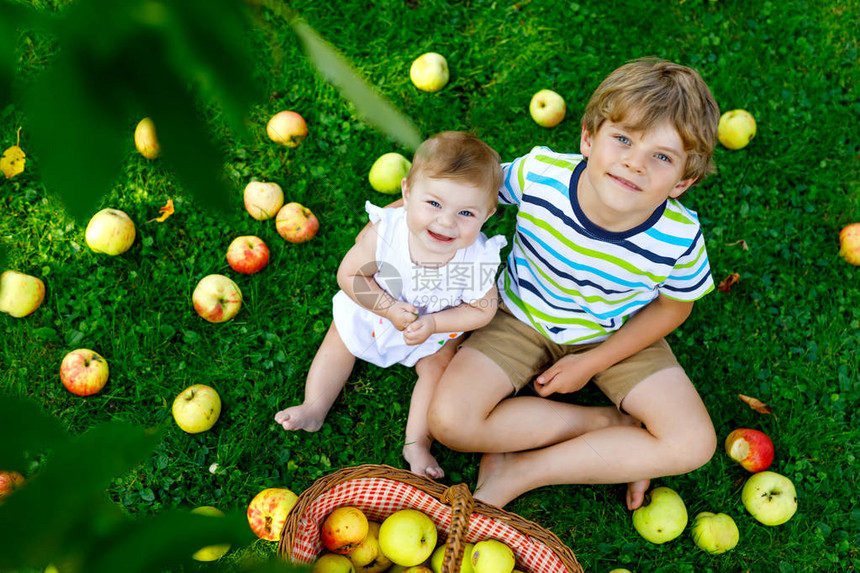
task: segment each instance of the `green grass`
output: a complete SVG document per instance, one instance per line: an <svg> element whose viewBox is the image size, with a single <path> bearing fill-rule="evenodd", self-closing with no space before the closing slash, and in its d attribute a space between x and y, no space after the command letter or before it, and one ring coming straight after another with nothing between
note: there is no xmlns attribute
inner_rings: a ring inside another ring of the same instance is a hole
<svg viewBox="0 0 860 573"><path fill-rule="evenodd" d="M548 487L527 493L507 508L554 531L590 572L624 566L634 571L771 571L851 570L860 566L857 402L860 397L860 271L838 259L838 231L860 217L858 182L857 2L618 1L609 3L444 1L316 2L301 0L290 5L353 62L355 68L416 123L424 135L458 128L478 133L508 161L541 144L562 151L578 151L578 121L590 93L610 70L637 56L659 55L699 69L723 110L745 108L758 119L758 137L743 151L716 150L718 172L684 198L701 217L715 281L737 271L741 281L731 292L708 294L669 341L705 400L720 438L736 427L757 427L772 436L778 453L772 469L790 477L798 488L799 512L789 523L772 529L754 522L739 501L745 473L719 450L709 464L687 475L653 480L679 491L692 515L704 510L730 513L742 531L739 546L723 556L708 556L695 548L688 532L661 547L644 542L633 528L620 485ZM320 433L285 433L272 422L276 410L301 401L305 373L328 325L337 265L365 221L363 202L387 203L365 180L372 161L384 152L403 150L369 127L302 56L291 30L274 17L252 38L256 75L270 96L250 110L250 141L235 140L212 116L217 143L228 151L227 175L235 189L228 213L211 213L185 194L162 161L149 162L134 152L131 136L137 118L128 118L127 162L101 205L124 209L137 224L138 238L130 252L115 258L90 253L83 238L86 221L74 221L39 177L39 156L30 157L25 174L0 183L0 238L8 253L8 267L41 277L48 287L44 306L25 320L0 316L0 393L33 398L76 434L109 419L167 428L164 440L148 462L112 483L109 495L133 516L204 504L239 511L263 487L280 486L299 492L337 468L365 463L402 464L400 448L414 371L359 365ZM322 230L312 242L295 246L279 239L272 222L255 222L242 209L242 188L252 177L280 182L288 200L302 202L319 216ZM247 302L235 320L218 326L203 322L191 308L190 295L199 278L216 271L235 278ZM194 382L213 385L225 404L219 424L202 435L186 435L173 424L169 409L175 395ZM111 379L102 394L84 399L71 396L58 381L62 355L78 346L95 349L110 361ZM232 236L257 234L270 246L272 258L266 271L246 278L230 271L223 255ZM452 70L451 84L435 95L418 92L407 78L410 61L427 50L445 54ZM297 149L278 148L265 137L265 120L281 108L298 111L309 121L309 138ZM560 92L568 102L568 118L552 131L537 127L526 112L531 95L544 86ZM51 61L57 46L43 35L25 34L18 51L21 89ZM479 456L436 449L451 483L464 481L474 488ZM27 151L27 119L17 106L0 111L0 149L14 144L17 126L24 124L21 146ZM275 544L260 541L228 555L231 562L275 553ZM514 210L501 209L486 231L510 233ZM737 399L740 392L772 405L773 415L759 415ZM163 223L151 222L169 196L176 202L176 214ZM601 403L600 393L587 387L576 400Z"/></svg>

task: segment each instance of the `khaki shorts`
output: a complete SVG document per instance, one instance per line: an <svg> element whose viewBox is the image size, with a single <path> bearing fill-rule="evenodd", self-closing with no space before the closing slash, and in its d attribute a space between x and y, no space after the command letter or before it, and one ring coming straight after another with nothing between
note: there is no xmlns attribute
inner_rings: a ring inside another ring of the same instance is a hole
<svg viewBox="0 0 860 573"><path fill-rule="evenodd" d="M501 302L498 311L490 323L474 332L463 342L462 346L473 348L486 355L502 368L509 378L516 393L545 369L565 355L583 352L596 347L599 343L575 345L560 345L546 338L538 332L512 315ZM665 338L661 339L646 348L596 375L592 380L600 389L619 409L622 401L633 387L652 374L667 368L680 366Z"/></svg>

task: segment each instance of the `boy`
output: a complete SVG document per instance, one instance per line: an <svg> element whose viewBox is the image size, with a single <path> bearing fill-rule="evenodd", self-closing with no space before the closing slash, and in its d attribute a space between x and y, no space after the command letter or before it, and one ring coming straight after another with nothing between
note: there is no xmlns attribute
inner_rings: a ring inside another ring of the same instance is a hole
<svg viewBox="0 0 860 573"><path fill-rule="evenodd" d="M465 341L445 371L429 409L430 431L440 442L455 450L483 452L475 498L501 506L524 492L544 485L574 483L628 483L627 505L631 510L641 506L650 478L692 471L709 461L715 450L716 438L707 409L663 338L687 319L694 301L713 289L704 241L696 216L676 200L710 171L719 111L708 88L696 71L664 60L640 59L620 67L603 81L590 100L582 120L581 155L561 154L542 147L504 166L505 181L500 190L500 202L518 206L517 228L507 266L498 283L502 304L492 322ZM591 379L614 403L616 407L585 407L543 399L550 394L576 392ZM512 395L533 380L537 396Z"/></svg>

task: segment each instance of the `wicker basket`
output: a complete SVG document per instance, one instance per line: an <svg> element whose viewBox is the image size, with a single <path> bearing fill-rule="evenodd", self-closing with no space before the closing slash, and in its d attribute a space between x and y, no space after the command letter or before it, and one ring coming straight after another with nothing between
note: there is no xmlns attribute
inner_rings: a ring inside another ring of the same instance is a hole
<svg viewBox="0 0 860 573"><path fill-rule="evenodd" d="M446 547L442 568L442 573L458 573L466 544L492 538L501 540L513 549L518 568L530 573L579 573L583 570L570 548L561 543L557 536L534 523L519 516L473 498L465 483L449 487L408 471L385 465L370 464L342 469L319 479L301 494L288 516L281 537L278 551L280 556L295 563L310 564L324 551L319 534L321 522L335 508L348 505L360 508L371 521L383 521L388 515L405 508L419 509L432 518Z"/></svg>

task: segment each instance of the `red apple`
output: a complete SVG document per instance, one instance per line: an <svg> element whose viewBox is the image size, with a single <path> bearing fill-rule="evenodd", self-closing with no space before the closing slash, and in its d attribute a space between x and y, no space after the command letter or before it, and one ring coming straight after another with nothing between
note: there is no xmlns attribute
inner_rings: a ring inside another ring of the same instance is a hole
<svg viewBox="0 0 860 573"><path fill-rule="evenodd" d="M840 240L840 256L847 262L853 265L860 265L860 222L847 225L841 231L839 236Z"/></svg>
<svg viewBox="0 0 860 573"><path fill-rule="evenodd" d="M267 124L267 133L269 137L273 142L289 147L296 147L304 140L307 135L308 131L306 123L303 117L298 113L291 111L281 111L273 116Z"/></svg>
<svg viewBox="0 0 860 573"><path fill-rule="evenodd" d="M66 354L61 364L60 371L60 377L63 384L70 392L79 396L90 396L100 391L105 385L109 376L109 370L107 361L97 353L88 349L78 349Z"/></svg>
<svg viewBox="0 0 860 573"><path fill-rule="evenodd" d="M729 456L747 470L753 473L760 472L767 469L772 463L774 456L774 447L770 438L761 431L741 428L733 431L728 435L725 444L726 451Z"/></svg>
<svg viewBox="0 0 860 573"><path fill-rule="evenodd" d="M248 521L252 530L259 538L271 541L279 540L289 511L295 504L298 498L292 491L284 488L267 488L258 493L249 504L247 512Z"/></svg>
<svg viewBox="0 0 860 573"><path fill-rule="evenodd" d="M213 323L220 323L231 319L239 312L242 302L242 294L236 283L226 276L218 274L213 274L205 277L199 282L192 294L192 301L195 311L204 319Z"/></svg>
<svg viewBox="0 0 860 573"><path fill-rule="evenodd" d="M15 471L4 471L0 470L0 504L2 500L24 484L24 476Z"/></svg>
<svg viewBox="0 0 860 573"><path fill-rule="evenodd" d="M277 231L285 240L295 243L300 243L305 242L311 239L317 234L319 227L319 222L315 215L308 209L300 204L295 202L291 202L283 206L279 211L276 218L276 227Z"/></svg>
<svg viewBox="0 0 860 573"><path fill-rule="evenodd" d="M253 274L263 269L269 263L269 249L259 237L255 236L242 236L233 240L227 251L226 257L229 265L235 271L244 274Z"/></svg>

